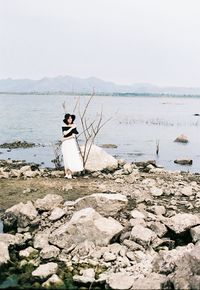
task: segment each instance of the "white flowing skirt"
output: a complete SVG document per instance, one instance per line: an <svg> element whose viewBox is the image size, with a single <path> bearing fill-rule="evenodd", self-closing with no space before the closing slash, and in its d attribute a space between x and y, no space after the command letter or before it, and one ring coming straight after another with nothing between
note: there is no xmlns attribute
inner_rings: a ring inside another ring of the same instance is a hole
<svg viewBox="0 0 200 290"><path fill-rule="evenodd" d="M65 169L69 169L73 172L78 172L83 170L83 162L82 157L79 150L76 139L74 138L69 138L71 139L67 139L62 142L61 148L63 156L64 165Z"/></svg>

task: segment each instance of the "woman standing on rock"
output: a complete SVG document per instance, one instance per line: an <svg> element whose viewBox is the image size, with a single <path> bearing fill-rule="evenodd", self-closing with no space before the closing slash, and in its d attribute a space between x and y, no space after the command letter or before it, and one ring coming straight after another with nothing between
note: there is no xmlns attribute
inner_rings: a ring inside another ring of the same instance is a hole
<svg viewBox="0 0 200 290"><path fill-rule="evenodd" d="M72 176L75 172L79 172L83 170L83 162L82 158L77 142L75 135L79 133L78 132L76 128L76 125L73 123L75 119L75 115L66 114L63 120L64 124L62 127L63 138L61 148L63 156L65 172L65 178L72 178Z"/></svg>

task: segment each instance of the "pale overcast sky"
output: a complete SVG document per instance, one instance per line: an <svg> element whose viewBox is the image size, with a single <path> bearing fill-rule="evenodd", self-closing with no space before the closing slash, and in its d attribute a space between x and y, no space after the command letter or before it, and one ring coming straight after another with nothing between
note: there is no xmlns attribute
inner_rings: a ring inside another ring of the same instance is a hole
<svg viewBox="0 0 200 290"><path fill-rule="evenodd" d="M200 0L0 0L0 78L29 78L38 79L45 76L52 77L59 75L70 75L80 77L88 77L93 76L123 84L128 84L144 82L160 85L187 86L200 86Z"/></svg>

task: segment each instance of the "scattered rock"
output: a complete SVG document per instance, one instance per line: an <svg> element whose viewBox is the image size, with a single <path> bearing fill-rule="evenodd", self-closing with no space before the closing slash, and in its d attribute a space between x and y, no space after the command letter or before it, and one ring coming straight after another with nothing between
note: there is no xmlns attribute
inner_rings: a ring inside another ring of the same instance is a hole
<svg viewBox="0 0 200 290"><path fill-rule="evenodd" d="M131 289L132 285L134 284L135 278L130 275L127 273L120 272L118 273L114 273L110 274L106 280L106 282L111 289L120 290L126 290Z"/></svg>
<svg viewBox="0 0 200 290"><path fill-rule="evenodd" d="M66 213L64 210L58 207L55 207L52 211L50 217L49 215L49 219L50 221L54 221L58 220L63 217Z"/></svg>
<svg viewBox="0 0 200 290"><path fill-rule="evenodd" d="M200 219L197 215L185 213L179 213L181 214L177 214L172 217L167 219L167 218L163 220L163 222L166 226L172 230L177 234L183 233L184 232L197 225L200 225Z"/></svg>
<svg viewBox="0 0 200 290"><path fill-rule="evenodd" d="M185 196L191 196L193 193L192 187L190 186L186 186L180 189L180 193Z"/></svg>
<svg viewBox="0 0 200 290"><path fill-rule="evenodd" d="M85 208L90 207L94 209L99 213L104 216L114 216L120 211L124 209L127 205L128 202L127 197L121 194L112 194L96 193L98 194L94 194L77 199L74 205L76 210L79 210Z"/></svg>
<svg viewBox="0 0 200 290"><path fill-rule="evenodd" d="M41 250L40 255L42 259L48 259L55 258L59 255L60 251L59 248L56 247L52 245L47 245Z"/></svg>
<svg viewBox="0 0 200 290"><path fill-rule="evenodd" d="M145 247L151 244L151 243L157 236L153 231L149 229L144 227L141 225L136 225L136 226L132 228L131 235L131 239L143 246Z"/></svg>
<svg viewBox="0 0 200 290"><path fill-rule="evenodd" d="M85 284L89 283L93 283L95 280L95 272L93 268L88 268L90 269L84 269L80 271L80 274L82 275L75 275L73 276L73 280L76 282Z"/></svg>
<svg viewBox="0 0 200 290"><path fill-rule="evenodd" d="M54 274L58 271L58 264L53 262L48 262L50 263L40 265L37 269L32 272L32 276L37 277L41 279L47 278L48 277Z"/></svg>
<svg viewBox="0 0 200 290"><path fill-rule="evenodd" d="M156 197L159 196L163 195L163 190L160 188L154 186L150 188L150 191L151 195Z"/></svg>
<svg viewBox="0 0 200 290"><path fill-rule="evenodd" d="M190 233L194 242L200 241L200 225L195 227L194 227L190 229Z"/></svg>
<svg viewBox="0 0 200 290"><path fill-rule="evenodd" d="M29 246L29 247L23 250L22 249L19 253L19 256L22 258L28 258L32 257L31 258L37 255L38 254L38 250L34 249L33 247Z"/></svg>
<svg viewBox="0 0 200 290"><path fill-rule="evenodd" d="M58 277L58 275L54 274L47 280L47 281L42 284L43 289L44 288L48 288L46 289L52 288L53 290L54 286L56 288L63 287L64 285L64 284L63 280Z"/></svg>
<svg viewBox="0 0 200 290"><path fill-rule="evenodd" d="M47 194L44 198L40 199L37 199L35 203L35 207L40 211L49 211L62 204L64 201L62 197L62 196L54 194Z"/></svg>
<svg viewBox="0 0 200 290"><path fill-rule="evenodd" d="M5 242L0 242L0 267L4 265L5 264L7 264L10 259L8 248L8 244L4 243Z"/></svg>
<svg viewBox="0 0 200 290"><path fill-rule="evenodd" d="M140 278L135 281L133 285L130 289L133 290L143 289L146 290L156 289L159 290L163 289L164 284L166 283L168 279L167 279L165 275L160 274L156 273L151 273L149 276Z"/></svg>
<svg viewBox="0 0 200 290"><path fill-rule="evenodd" d="M34 248L39 249L41 249L48 245L48 241L49 233L41 232L40 232L36 234L34 238Z"/></svg>

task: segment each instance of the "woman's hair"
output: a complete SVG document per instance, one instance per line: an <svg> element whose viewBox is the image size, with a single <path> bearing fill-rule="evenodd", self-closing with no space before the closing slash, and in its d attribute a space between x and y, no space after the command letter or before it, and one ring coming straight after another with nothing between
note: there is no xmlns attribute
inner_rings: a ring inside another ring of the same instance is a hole
<svg viewBox="0 0 200 290"><path fill-rule="evenodd" d="M71 115L72 120L72 124L73 123L76 117L74 116L76 115L72 115L68 113L66 114L65 115L63 121L67 126L68 124L68 120Z"/></svg>

